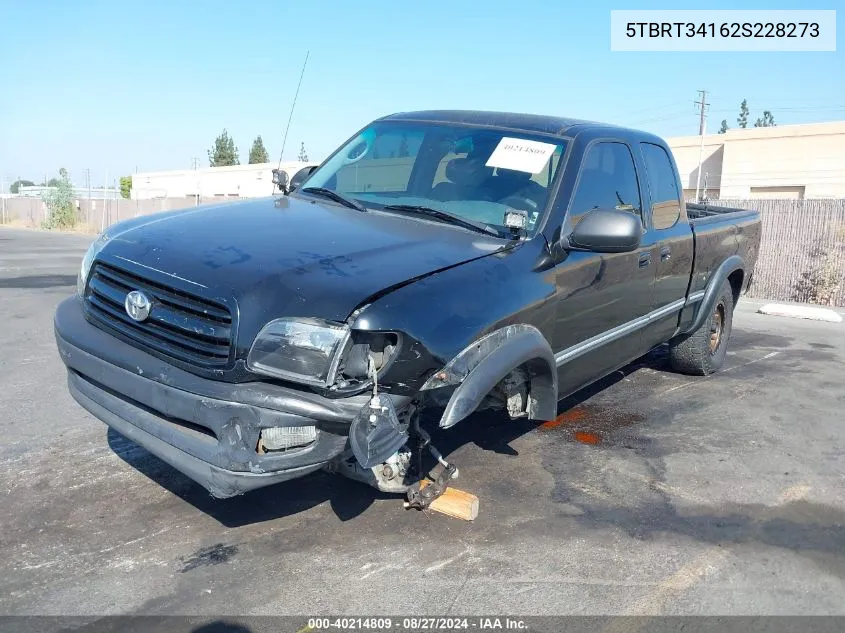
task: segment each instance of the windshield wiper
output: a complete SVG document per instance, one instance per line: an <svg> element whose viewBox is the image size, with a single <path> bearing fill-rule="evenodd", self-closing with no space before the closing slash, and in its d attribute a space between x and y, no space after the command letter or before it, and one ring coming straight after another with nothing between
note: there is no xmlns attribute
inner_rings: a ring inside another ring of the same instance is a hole
<svg viewBox="0 0 845 633"><path fill-rule="evenodd" d="M420 205L396 204L384 205L383 209L403 212L414 213L434 218L444 222L486 234L491 234L501 238L501 232L492 227L487 224L467 219L447 212Z"/></svg>
<svg viewBox="0 0 845 633"><path fill-rule="evenodd" d="M306 187L299 190L303 192L328 198L345 206L365 213L367 211L366 207L356 200L349 198L333 190L322 187Z"/></svg>

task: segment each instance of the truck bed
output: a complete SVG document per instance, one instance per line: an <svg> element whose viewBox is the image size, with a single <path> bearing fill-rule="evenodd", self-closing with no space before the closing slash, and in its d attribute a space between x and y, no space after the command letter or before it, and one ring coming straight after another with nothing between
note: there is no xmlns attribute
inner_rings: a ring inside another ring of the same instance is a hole
<svg viewBox="0 0 845 633"><path fill-rule="evenodd" d="M745 270L752 271L756 262L761 236L761 227L760 215L758 211L694 203L686 203L686 209L695 244L695 255L690 288L690 292L703 289L714 271L729 258L739 256ZM743 290L747 288L751 275L743 276Z"/></svg>
<svg viewBox="0 0 845 633"><path fill-rule="evenodd" d="M692 203L687 203L686 206L688 216L690 220L695 220L715 216L724 217L724 215L753 213L755 212L745 209L719 206L712 206L708 204Z"/></svg>

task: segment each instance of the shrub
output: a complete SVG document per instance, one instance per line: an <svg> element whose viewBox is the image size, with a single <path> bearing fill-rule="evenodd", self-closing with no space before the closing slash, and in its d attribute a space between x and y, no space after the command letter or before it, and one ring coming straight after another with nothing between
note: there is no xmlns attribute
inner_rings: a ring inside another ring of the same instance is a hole
<svg viewBox="0 0 845 633"><path fill-rule="evenodd" d="M832 253L827 253L818 258L815 266L809 270L802 273L800 279L793 285L793 300L821 305L832 305L842 280L842 274L837 263L836 259Z"/></svg>
<svg viewBox="0 0 845 633"><path fill-rule="evenodd" d="M43 194L43 199L47 207L47 219L41 224L44 229L64 229L73 228L78 223L78 215L73 194L73 189L65 169L61 169L59 173L60 177L58 183Z"/></svg>

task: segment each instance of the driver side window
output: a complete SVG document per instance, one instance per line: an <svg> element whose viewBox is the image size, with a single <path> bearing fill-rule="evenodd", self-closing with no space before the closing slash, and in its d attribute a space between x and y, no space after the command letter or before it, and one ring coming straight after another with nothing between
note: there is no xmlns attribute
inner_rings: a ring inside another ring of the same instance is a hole
<svg viewBox="0 0 845 633"><path fill-rule="evenodd" d="M595 208L624 210L636 214L642 221L640 196L634 160L628 146L619 142L599 142L590 147L584 157L581 167L581 171L569 210L570 224L574 227L585 213Z"/></svg>

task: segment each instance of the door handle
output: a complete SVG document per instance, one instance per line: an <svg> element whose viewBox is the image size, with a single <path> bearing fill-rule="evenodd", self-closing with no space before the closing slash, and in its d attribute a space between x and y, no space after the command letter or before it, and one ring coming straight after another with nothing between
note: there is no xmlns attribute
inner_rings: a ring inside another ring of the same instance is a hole
<svg viewBox="0 0 845 633"><path fill-rule="evenodd" d="M671 257L671 248L667 247L663 247L660 252L661 260L662 261L666 261L670 259Z"/></svg>
<svg viewBox="0 0 845 633"><path fill-rule="evenodd" d="M651 252L641 252L639 255L639 267L644 268L650 265L651 259Z"/></svg>

